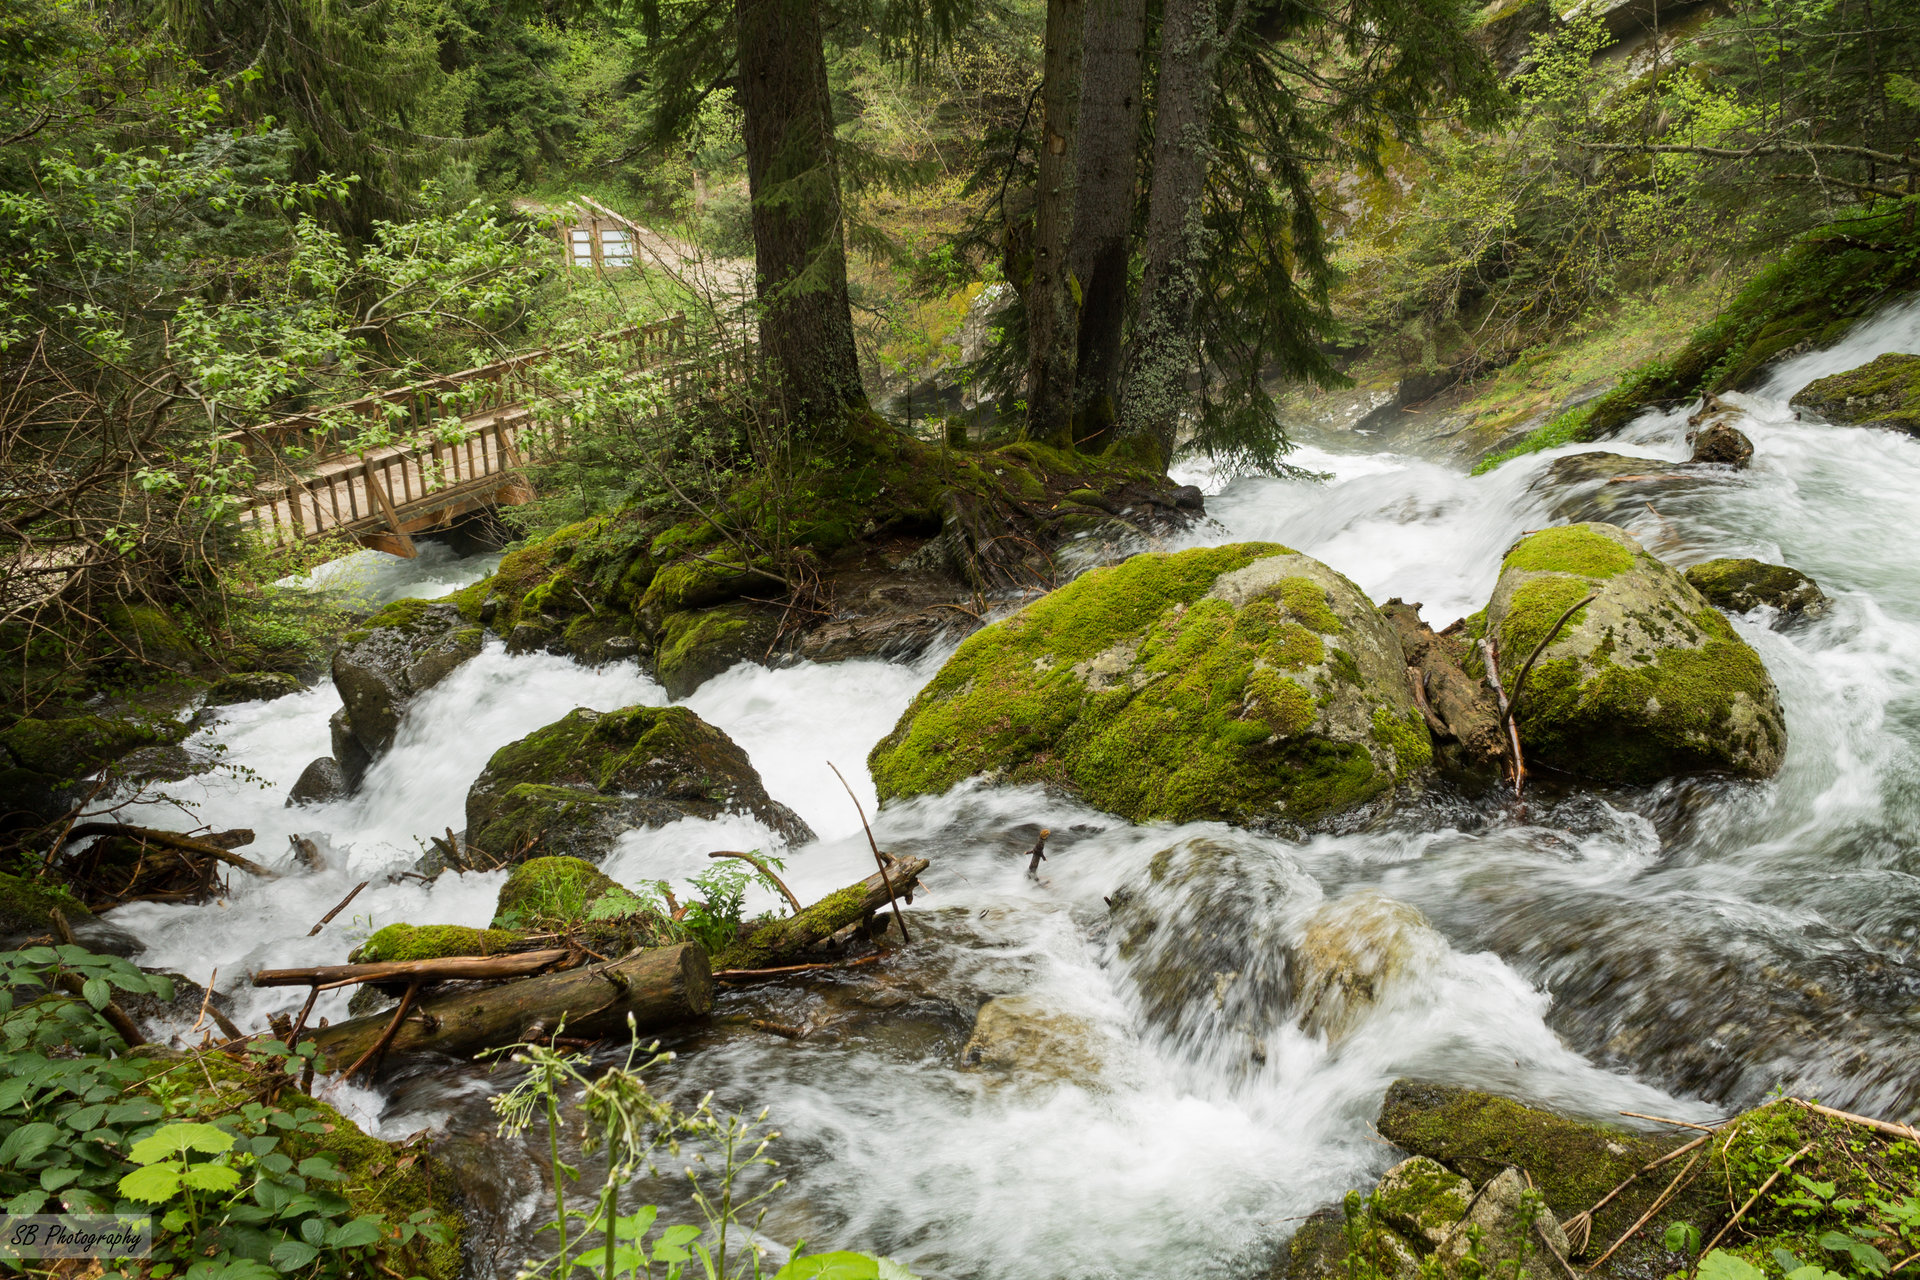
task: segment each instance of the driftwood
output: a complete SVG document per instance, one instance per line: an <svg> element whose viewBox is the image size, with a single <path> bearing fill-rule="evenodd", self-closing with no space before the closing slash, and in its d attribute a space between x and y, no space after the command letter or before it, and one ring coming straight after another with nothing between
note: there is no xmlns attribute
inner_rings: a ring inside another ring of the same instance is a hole
<svg viewBox="0 0 1920 1280"><path fill-rule="evenodd" d="M456 991L414 1001L404 1019L385 1012L310 1031L306 1037L335 1062L358 1062L385 1039L384 1052L391 1054L434 1052L463 1056L524 1041L530 1028L565 1026L567 1032L582 1036L625 1035L629 1013L641 1032L700 1018L712 1008L714 987L707 954L697 943L639 950L617 961L531 977L500 986Z"/></svg>
<svg viewBox="0 0 1920 1280"><path fill-rule="evenodd" d="M565 947L488 956L462 956L410 961L379 962L258 971L251 978L252 985L258 987L411 981L431 982L504 979L526 977L566 959L572 953Z"/></svg>
<svg viewBox="0 0 1920 1280"><path fill-rule="evenodd" d="M826 942L836 933L889 905L897 894L909 898L913 887L930 864L926 859L911 857L889 861L885 870L827 896L796 915L766 923L745 938L726 949L719 959L721 969L754 970L773 968L802 960L808 951Z"/></svg>
<svg viewBox="0 0 1920 1280"><path fill-rule="evenodd" d="M1442 749L1438 754L1442 765L1448 772L1469 777L1496 775L1506 755L1500 709L1487 683L1465 672L1466 646L1450 633L1434 633L1419 616L1419 606L1394 599L1379 610L1401 638L1415 699Z"/></svg>
<svg viewBox="0 0 1920 1280"><path fill-rule="evenodd" d="M88 837L122 838L209 860L239 869L262 879L278 879L277 874L215 842L231 840L243 835L250 842L251 833L242 831L218 833L206 839L191 837L178 833L118 823L91 822L76 825L67 834L67 842Z"/></svg>

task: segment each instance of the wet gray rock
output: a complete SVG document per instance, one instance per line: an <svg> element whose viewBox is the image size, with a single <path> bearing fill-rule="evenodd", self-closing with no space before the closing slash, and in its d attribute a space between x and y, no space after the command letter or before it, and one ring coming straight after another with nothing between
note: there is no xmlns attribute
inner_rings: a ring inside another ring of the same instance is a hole
<svg viewBox="0 0 1920 1280"><path fill-rule="evenodd" d="M962 1051L961 1062L965 1067L994 1069L1040 1079L1089 1083L1101 1070L1097 1028L1086 1020L1051 1009L1045 1002L1029 995L998 996L981 1007L972 1034Z"/></svg>
<svg viewBox="0 0 1920 1280"><path fill-rule="evenodd" d="M334 713L329 722L332 754L350 791L357 790L374 761L374 756L354 734L346 713L343 709Z"/></svg>
<svg viewBox="0 0 1920 1280"><path fill-rule="evenodd" d="M203 1004L225 1016L231 1013L231 999L217 990L209 997L204 987L179 973L160 973L172 983L172 998L164 1000L154 994L115 992L115 1001L149 1040L163 1045L176 1036L188 1036L201 1015ZM210 1014L200 1026L219 1040L226 1038Z"/></svg>
<svg viewBox="0 0 1920 1280"><path fill-rule="evenodd" d="M331 755L312 760L303 770L290 791L286 803L288 807L329 802L344 798L350 790L346 775L337 761Z"/></svg>
<svg viewBox="0 0 1920 1280"><path fill-rule="evenodd" d="M229 705L253 701L270 700L304 691L306 687L296 676L280 672L236 672L221 678L209 689L206 701L209 706Z"/></svg>
<svg viewBox="0 0 1920 1280"><path fill-rule="evenodd" d="M1688 442L1692 448L1691 463L1725 464L1737 469L1746 468L1755 451L1750 440L1729 422L1723 419L1707 421L1697 429L1688 433Z"/></svg>
<svg viewBox="0 0 1920 1280"><path fill-rule="evenodd" d="M409 702L444 679L481 650L484 631L451 602L403 600L386 607L364 626L348 633L332 661L332 676L344 702L338 725L371 760L390 749ZM336 757L348 778L358 780L351 762L340 751L336 731Z"/></svg>
<svg viewBox="0 0 1920 1280"><path fill-rule="evenodd" d="M1726 611L1739 613L1766 606L1786 615L1820 616L1830 602L1813 579L1795 569L1751 559L1722 558L1696 565L1684 571L1687 579L1711 604Z"/></svg>

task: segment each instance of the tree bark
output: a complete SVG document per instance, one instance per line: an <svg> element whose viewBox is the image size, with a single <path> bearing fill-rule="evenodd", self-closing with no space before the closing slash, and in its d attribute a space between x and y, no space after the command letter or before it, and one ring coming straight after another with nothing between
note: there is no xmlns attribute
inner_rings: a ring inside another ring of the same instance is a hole
<svg viewBox="0 0 1920 1280"><path fill-rule="evenodd" d="M565 948L550 948L492 956L461 956L419 960L320 966L300 969L260 970L251 977L251 986L260 987L316 984L329 985L356 981L364 983L416 980L427 982L506 979L529 976L577 954Z"/></svg>
<svg viewBox="0 0 1920 1280"><path fill-rule="evenodd" d="M1082 58L1087 0L1048 0L1038 153L1038 182L1032 270L1025 299L1028 319L1027 436L1058 445L1072 444L1081 284L1074 278L1069 258L1075 227Z"/></svg>
<svg viewBox="0 0 1920 1280"><path fill-rule="evenodd" d="M666 1027L705 1015L712 1008L713 986L708 958L703 948L692 942L637 951L617 961L523 979L495 987L475 988L416 1001L386 1050L389 1055L434 1052L463 1056L521 1041L528 1028L537 1023L552 1033L564 1021L567 1033L587 1037L624 1034L630 1012L640 1032ZM317 1029L309 1037L337 1067L356 1061L379 1040L393 1018L389 1011Z"/></svg>
<svg viewBox="0 0 1920 1280"><path fill-rule="evenodd" d="M1207 232L1202 222L1202 202L1212 154L1209 132L1220 58L1244 18L1246 0L1236 0L1231 17L1222 25L1215 0L1166 0L1162 19L1153 166L1140 301L1122 402L1122 433L1151 447L1161 467L1171 460L1183 407L1187 403L1193 315L1200 291L1198 265L1207 251Z"/></svg>
<svg viewBox="0 0 1920 1280"><path fill-rule="evenodd" d="M830 98L819 19L812 0L737 0L738 95L742 110L755 242L761 357L775 384L773 392L789 423L819 422L864 402L850 312L840 190Z"/></svg>
<svg viewBox="0 0 1920 1280"><path fill-rule="evenodd" d="M1137 157L1143 92L1146 7L1144 0L1087 0L1082 65L1075 222L1067 264L1081 286L1075 376L1075 444L1095 448L1110 444L1118 417L1117 399L1129 280L1129 245L1136 194Z"/></svg>
<svg viewBox="0 0 1920 1280"><path fill-rule="evenodd" d="M792 962L845 927L889 905L888 879L893 893L910 902L914 885L930 864L923 858L893 859L884 878L879 872L824 898L797 915L769 922L741 941L724 949L715 967L721 971L766 969Z"/></svg>

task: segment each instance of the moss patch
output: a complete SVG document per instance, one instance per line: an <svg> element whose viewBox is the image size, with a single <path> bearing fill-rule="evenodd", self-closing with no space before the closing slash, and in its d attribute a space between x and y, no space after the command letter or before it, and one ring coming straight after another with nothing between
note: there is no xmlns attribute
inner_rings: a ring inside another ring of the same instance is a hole
<svg viewBox="0 0 1920 1280"><path fill-rule="evenodd" d="M1793 396L1791 403L1797 408L1806 408L1833 423L1900 430L1920 435L1920 355L1889 352L1858 368L1814 381Z"/></svg>
<svg viewBox="0 0 1920 1280"><path fill-rule="evenodd" d="M512 950L522 937L520 933L500 928L482 929L453 925L419 926L397 922L379 929L349 955L350 963L380 963L500 954Z"/></svg>
<svg viewBox="0 0 1920 1280"><path fill-rule="evenodd" d="M1586 526L1570 525L1542 530L1523 539L1504 559L1503 567L1571 574L1602 580L1627 571L1634 566L1634 554L1618 542Z"/></svg>
<svg viewBox="0 0 1920 1280"><path fill-rule="evenodd" d="M57 909L72 923L92 918L90 911L61 886L7 874L0 874L0 935L40 931L52 928L52 912Z"/></svg>
<svg viewBox="0 0 1920 1280"><path fill-rule="evenodd" d="M56 784L71 783L139 747L178 743L188 735L188 725L168 719L136 719L87 715L58 719L22 718L0 734L0 750L20 769L45 776Z"/></svg>
<svg viewBox="0 0 1920 1280"><path fill-rule="evenodd" d="M584 860L568 857L540 857L516 866L499 892L494 920L495 929L564 929L585 919L596 902L613 892L625 893L615 881Z"/></svg>

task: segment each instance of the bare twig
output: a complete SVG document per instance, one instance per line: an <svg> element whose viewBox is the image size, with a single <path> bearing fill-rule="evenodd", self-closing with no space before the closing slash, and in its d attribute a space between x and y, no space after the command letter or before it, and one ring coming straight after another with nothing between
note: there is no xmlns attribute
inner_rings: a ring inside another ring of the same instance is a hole
<svg viewBox="0 0 1920 1280"><path fill-rule="evenodd" d="M1539 656L1558 634L1573 614L1597 598L1596 593L1590 593L1563 613L1533 650L1516 679L1510 699L1505 699L1507 704L1504 713L1504 717L1510 724L1516 715L1519 702L1527 680Z"/></svg>
<svg viewBox="0 0 1920 1280"><path fill-rule="evenodd" d="M900 926L903 943L910 943L910 936L899 907L885 859L878 847L864 813L864 808L839 770L829 761L829 768L833 770L854 802L862 820L862 824L886 888L893 913Z"/></svg>
<svg viewBox="0 0 1920 1280"><path fill-rule="evenodd" d="M365 1065L380 1054L396 1035L421 985L418 980L409 984L391 1020L379 1039L339 1077L342 1082L349 1080Z"/></svg>
<svg viewBox="0 0 1920 1280"><path fill-rule="evenodd" d="M1802 1156L1812 1149L1815 1144L1810 1142L1787 1159L1747 1200L1701 1251L1701 1258L1710 1252L1741 1219L1757 1200Z"/></svg>
<svg viewBox="0 0 1920 1280"><path fill-rule="evenodd" d="M1687 1164L1655 1199L1641 1216L1592 1264L1585 1269L1589 1275L1601 1266L1667 1204L1698 1162L1703 1152L1696 1151Z"/></svg>
<svg viewBox="0 0 1920 1280"><path fill-rule="evenodd" d="M369 882L364 880L358 884L335 906L310 929L308 937L317 936L325 926L339 914Z"/></svg>

